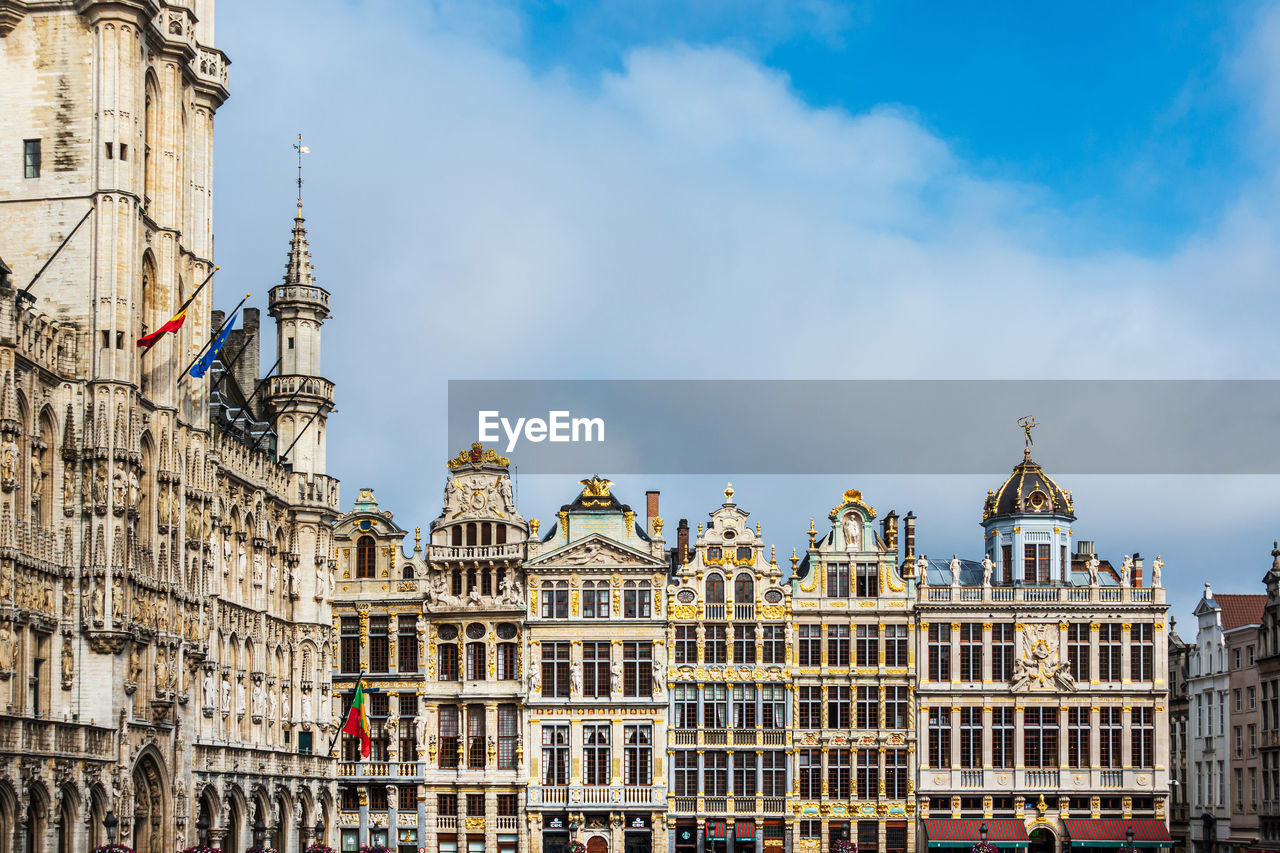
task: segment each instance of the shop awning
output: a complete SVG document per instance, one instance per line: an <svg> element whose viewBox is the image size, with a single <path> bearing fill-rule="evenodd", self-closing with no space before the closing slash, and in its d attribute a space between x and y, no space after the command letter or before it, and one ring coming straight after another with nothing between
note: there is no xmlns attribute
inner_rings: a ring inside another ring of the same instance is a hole
<svg viewBox="0 0 1280 853"><path fill-rule="evenodd" d="M743 841L755 840L755 820L750 818L744 819L739 818L734 820L734 835L736 840Z"/></svg>
<svg viewBox="0 0 1280 853"><path fill-rule="evenodd" d="M727 822L725 819L707 818L705 824L705 838L708 840L727 840Z"/></svg>
<svg viewBox="0 0 1280 853"><path fill-rule="evenodd" d="M1066 833L1072 847L1124 847L1127 842L1127 829L1132 828L1135 848L1172 848L1172 840L1163 821L1152 819L1063 819Z"/></svg>
<svg viewBox="0 0 1280 853"><path fill-rule="evenodd" d="M982 825L986 825L988 842L999 848L1024 849L1029 845L1029 839L1023 821L1015 819L948 819L934 818L924 820L927 843L930 848L967 848L978 842Z"/></svg>

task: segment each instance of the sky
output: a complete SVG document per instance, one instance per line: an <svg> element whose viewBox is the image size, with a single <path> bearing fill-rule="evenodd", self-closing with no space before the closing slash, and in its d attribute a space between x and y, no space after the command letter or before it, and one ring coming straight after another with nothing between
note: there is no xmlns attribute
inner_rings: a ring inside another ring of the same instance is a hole
<svg viewBox="0 0 1280 853"><path fill-rule="evenodd" d="M342 479L345 507L366 486L408 531L438 516L447 457L445 396L449 379L1276 378L1280 256L1280 6L1258 3L1210 4L836 3L823 0L341 2L218 0L215 43L231 57L231 98L216 115L215 235L220 307L249 289L260 308L283 269L296 196L295 135L306 141L304 204L318 283L333 294L324 334L324 374L338 385L328 436L330 472ZM1209 579L1217 592L1259 592L1280 527L1280 482L1274 476L1059 476L1076 497L1076 538L1094 540L1103 558L1161 554L1179 633L1195 634L1191 611ZM667 525L715 510L727 480L783 558L803 543L810 516L821 523L844 489L857 487L878 511L916 512L922 552L980 556L982 498L1009 470L982 476L680 476L618 477L614 493L641 510L646 489L659 489ZM522 514L546 519L577 493L576 476L517 476ZM1009 424L1009 468L1021 458L1022 431ZM760 419L804 418L760 406Z"/></svg>

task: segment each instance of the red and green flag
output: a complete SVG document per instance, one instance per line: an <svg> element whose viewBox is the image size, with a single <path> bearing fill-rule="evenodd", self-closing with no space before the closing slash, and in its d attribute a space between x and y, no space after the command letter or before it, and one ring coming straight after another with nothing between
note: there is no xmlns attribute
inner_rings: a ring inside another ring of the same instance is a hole
<svg viewBox="0 0 1280 853"><path fill-rule="evenodd" d="M370 755L371 744L370 729L365 704L364 683L359 681L349 709L347 719L342 732L351 735L360 739L361 755L366 758Z"/></svg>

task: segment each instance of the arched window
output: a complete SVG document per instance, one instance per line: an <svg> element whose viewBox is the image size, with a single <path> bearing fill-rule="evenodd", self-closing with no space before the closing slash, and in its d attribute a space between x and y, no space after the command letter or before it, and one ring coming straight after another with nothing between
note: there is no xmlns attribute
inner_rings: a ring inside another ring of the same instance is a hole
<svg viewBox="0 0 1280 853"><path fill-rule="evenodd" d="M724 604L724 582L722 577L717 574L712 574L707 576L706 585L706 602L709 604Z"/></svg>
<svg viewBox="0 0 1280 853"><path fill-rule="evenodd" d="M376 554L374 538L366 535L359 539L357 545L357 578L371 578L375 576Z"/></svg>
<svg viewBox="0 0 1280 853"><path fill-rule="evenodd" d="M750 604L754 603L754 582L751 575L745 572L738 575L735 580L734 589L734 599L737 604Z"/></svg>
<svg viewBox="0 0 1280 853"><path fill-rule="evenodd" d="M463 544L462 537L462 526L454 526L451 531L451 544L454 546L460 546Z"/></svg>
<svg viewBox="0 0 1280 853"><path fill-rule="evenodd" d="M507 529L505 524L498 524L496 532L496 544L502 545L507 543Z"/></svg>
<svg viewBox="0 0 1280 853"><path fill-rule="evenodd" d="M481 536L482 536L481 545L487 546L492 544L492 524L487 522L482 525Z"/></svg>
<svg viewBox="0 0 1280 853"><path fill-rule="evenodd" d="M477 526L474 522L466 524L466 545L471 546L475 546L477 543Z"/></svg>
<svg viewBox="0 0 1280 853"><path fill-rule="evenodd" d="M413 563L405 562L402 568L402 578L408 580L414 579L415 573Z"/></svg>

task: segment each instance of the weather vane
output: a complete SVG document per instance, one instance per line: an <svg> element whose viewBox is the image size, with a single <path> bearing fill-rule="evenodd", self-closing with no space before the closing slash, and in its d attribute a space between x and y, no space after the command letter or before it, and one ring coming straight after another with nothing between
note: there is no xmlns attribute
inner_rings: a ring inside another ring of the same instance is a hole
<svg viewBox="0 0 1280 853"><path fill-rule="evenodd" d="M1039 425L1032 414L1023 417L1018 420L1018 425L1023 428L1025 435L1026 448L1028 449L1035 444L1031 434L1031 430Z"/></svg>
<svg viewBox="0 0 1280 853"><path fill-rule="evenodd" d="M302 155L311 153L309 147L302 144L302 136L299 132L296 143L293 146L297 152L298 162L297 186L298 188L297 201L298 217L301 218L302 202L302 186L303 182L302 171Z"/></svg>

